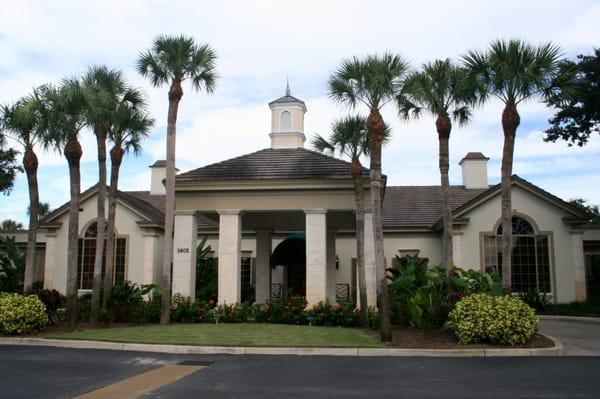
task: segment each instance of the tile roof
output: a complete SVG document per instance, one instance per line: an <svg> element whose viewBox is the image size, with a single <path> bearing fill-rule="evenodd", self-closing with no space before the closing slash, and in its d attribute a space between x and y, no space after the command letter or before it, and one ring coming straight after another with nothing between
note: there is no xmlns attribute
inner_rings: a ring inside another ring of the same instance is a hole
<svg viewBox="0 0 600 399"><path fill-rule="evenodd" d="M284 96L279 98L268 103L269 105L277 103L291 103L298 102L296 103L306 104L301 100L295 97L288 94Z"/></svg>
<svg viewBox="0 0 600 399"><path fill-rule="evenodd" d="M303 148L295 148L273 149L269 148L189 171L178 175L176 181L180 182L191 181L272 180L323 179L351 179L350 172L350 163L336 158ZM369 178L369 169L363 168L363 174L365 178Z"/></svg>
<svg viewBox="0 0 600 399"><path fill-rule="evenodd" d="M432 228L443 217L443 204L441 190L441 186L387 186L383 203L382 222L384 228L421 227ZM467 189L462 186L450 186L450 198L453 209L456 209L469 201L487 191L487 189Z"/></svg>

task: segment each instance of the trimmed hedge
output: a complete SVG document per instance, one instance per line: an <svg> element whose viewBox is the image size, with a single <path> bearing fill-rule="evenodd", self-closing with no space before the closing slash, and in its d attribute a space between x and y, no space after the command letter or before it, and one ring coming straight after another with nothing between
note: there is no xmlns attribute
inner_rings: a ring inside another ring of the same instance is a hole
<svg viewBox="0 0 600 399"><path fill-rule="evenodd" d="M525 344L537 330L538 322L535 311L520 299L507 296L493 296L486 294L473 294L459 301L449 315L447 327L453 331L461 344L465 344L481 342L488 342L493 344L512 345Z"/></svg>
<svg viewBox="0 0 600 399"><path fill-rule="evenodd" d="M44 303L35 295L24 296L16 293L0 293L0 333L7 335L19 335L42 330L46 327L49 322Z"/></svg>

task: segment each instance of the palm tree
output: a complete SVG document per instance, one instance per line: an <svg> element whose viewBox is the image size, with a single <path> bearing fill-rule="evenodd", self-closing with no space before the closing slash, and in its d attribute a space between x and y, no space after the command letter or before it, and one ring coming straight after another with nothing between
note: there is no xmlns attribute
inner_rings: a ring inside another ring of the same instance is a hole
<svg viewBox="0 0 600 399"><path fill-rule="evenodd" d="M70 183L69 219L68 234L67 271L67 323L71 329L75 329L78 319L78 305L77 301L78 283L77 277L78 267L78 240L80 193L81 184L80 173L80 161L82 154L82 149L78 139L79 133L86 125L86 113L88 105L84 94L84 90L78 78L69 78L63 80L60 86L47 85L40 87L41 117L41 124L44 128L46 145L50 145L63 153L68 163Z"/></svg>
<svg viewBox="0 0 600 399"><path fill-rule="evenodd" d="M470 51L463 57L463 61L473 77L484 87L484 98L492 96L500 100L504 105L502 116L504 139L501 173L502 249L502 287L505 294L511 294L512 214L511 181L516 132L520 122L520 116L516 107L522 102L538 97L546 98L552 94L552 82L559 76L560 49L551 43L547 43L536 46L517 39L510 40L495 40L486 52Z"/></svg>
<svg viewBox="0 0 600 399"><path fill-rule="evenodd" d="M38 102L35 93L33 95L22 99L10 106L1 106L0 111L0 127L24 149L23 164L27 177L29 197L29 221L23 291L25 295L31 294L34 275L35 253L39 216L39 190L37 177L38 161L34 148L42 139L39 127L39 117Z"/></svg>
<svg viewBox="0 0 600 399"><path fill-rule="evenodd" d="M107 311L113 279L115 237L115 224L119 174L124 153L131 152L137 155L141 152L141 142L149 133L153 121L146 112L147 103L141 91L137 89L128 88L123 96L124 101L120 102L115 110L108 136L114 147L110 150L111 168L110 184L108 190L109 206L106 236L108 237L106 245L106 264L103 287L102 310Z"/></svg>
<svg viewBox="0 0 600 399"><path fill-rule="evenodd" d="M347 117L334 123L332 127L332 132L328 139L318 135L312 141L312 146L321 152L333 154L337 151L343 156L351 158L350 173L352 177L355 192L357 256L356 261L359 284L359 289L361 324L364 328L369 326L368 306L366 286L366 274L364 266L364 192L363 167L359 157L369 155L369 143L367 131L367 122L365 117L357 115ZM389 128L386 129L384 142L388 141L391 132Z"/></svg>
<svg viewBox="0 0 600 399"><path fill-rule="evenodd" d="M435 124L437 129L439 148L439 165L443 205L443 214L442 265L445 269L449 280L451 276L453 266L452 229L452 209L449 193L449 141L452 128L452 120L462 125L468 122L471 116L471 106L475 101L476 89L466 70L453 64L451 60L445 59L424 64L421 70L410 75L397 99L399 114L405 119L418 119L425 113L436 118Z"/></svg>
<svg viewBox="0 0 600 399"><path fill-rule="evenodd" d="M106 160L106 142L109 130L114 120L116 108L127 89L124 78L120 71L110 69L105 66L94 66L89 68L82 80L88 99L87 123L92 129L96 138L97 146L99 173L97 200L97 232L93 274L93 287L90 308L90 319L91 323L97 323L101 301L102 277L102 262L104 251L105 237L105 212L107 173Z"/></svg>
<svg viewBox="0 0 600 399"><path fill-rule="evenodd" d="M170 87L168 94L169 103L167 127L166 182L165 239L163 266L161 324L168 324L170 320L171 280L171 271L173 255L173 233L175 198L175 164L176 130L177 115L179 103L183 95L182 83L186 80L190 82L193 89L199 91L203 90L209 93L213 93L217 76L215 72L216 53L208 44L197 45L192 37L161 35L155 39L150 50L140 54L137 64L137 70L143 76L149 78L154 87L159 87L169 83Z"/></svg>
<svg viewBox="0 0 600 399"><path fill-rule="evenodd" d="M355 57L343 61L339 68L329 79L329 95L334 100L354 109L360 102L369 108L369 115L367 119L367 127L370 143L370 178L371 204L373 215L373 228L375 243L375 254L377 275L379 315L382 341L389 342L392 338L389 297L387 290L387 284L382 225L382 202L383 184L381 162L381 149L385 134L385 124L380 112L381 108L394 99L401 89L405 78L409 70L409 64L399 56L387 53L382 56L372 55L360 60Z"/></svg>
<svg viewBox="0 0 600 399"><path fill-rule="evenodd" d="M39 201L37 215L38 213L38 221L42 219L46 216L51 212L50 205L48 202L40 202ZM31 215L31 207L29 206L27 211L28 215Z"/></svg>

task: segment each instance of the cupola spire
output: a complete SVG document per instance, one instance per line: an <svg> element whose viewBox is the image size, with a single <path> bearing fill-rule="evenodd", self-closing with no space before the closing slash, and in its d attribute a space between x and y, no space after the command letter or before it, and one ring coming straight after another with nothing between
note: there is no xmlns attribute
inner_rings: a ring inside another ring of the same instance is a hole
<svg viewBox="0 0 600 399"><path fill-rule="evenodd" d="M289 77L286 79L287 81L285 95L287 96L291 96L291 92L289 82Z"/></svg>

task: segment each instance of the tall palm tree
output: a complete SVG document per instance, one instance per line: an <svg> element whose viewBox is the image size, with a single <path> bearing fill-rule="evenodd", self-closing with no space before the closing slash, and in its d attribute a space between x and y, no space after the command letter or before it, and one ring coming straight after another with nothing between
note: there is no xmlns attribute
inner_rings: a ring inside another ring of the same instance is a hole
<svg viewBox="0 0 600 399"><path fill-rule="evenodd" d="M337 71L333 73L329 80L329 94L332 99L354 109L359 103L366 105L370 111L367 120L367 128L371 147L370 158L370 178L371 204L373 215L373 228L375 243L375 253L377 277L379 316L382 341L389 342L392 338L389 297L387 290L387 284L382 225L382 198L383 188L381 147L384 139L385 125L380 112L381 108L394 99L401 89L409 69L409 64L398 55L386 53L381 56L372 55L360 60L355 57L343 61Z"/></svg>
<svg viewBox="0 0 600 399"><path fill-rule="evenodd" d="M169 103L167 127L166 178L165 239L163 264L161 324L168 324L170 320L171 280L171 271L173 255L173 233L175 198L175 164L176 130L177 115L179 103L183 95L182 83L186 80L190 82L193 89L213 93L217 76L215 72L216 53L208 44L197 45L192 37L161 35L155 39L150 50L140 54L137 64L137 70L143 76L148 78L156 88L166 84L170 85L168 95Z"/></svg>
<svg viewBox="0 0 600 399"><path fill-rule="evenodd" d="M521 103L537 97L546 98L553 93L553 81L559 76L560 48L551 43L547 43L535 46L518 39L502 40L493 41L486 52L470 51L463 57L463 62L473 76L484 88L486 97L494 96L504 104L501 121L504 134L504 140L501 173L502 275L502 285L504 294L510 294L512 290L511 277L512 233L512 209L511 186L514 149L516 133L520 122L520 116L516 107Z"/></svg>
<svg viewBox="0 0 600 399"><path fill-rule="evenodd" d="M360 161L360 156L369 156L369 143L366 118L359 115L347 117L334 123L329 138L325 138L318 134L312 141L313 147L321 152L333 154L337 151L341 155L351 159L350 173L352 177L355 192L356 222L356 232L357 256L356 261L359 284L359 289L361 324L364 327L368 327L369 323L367 294L366 287L366 274L364 266L364 192L363 166ZM384 142L388 142L391 130L386 127Z"/></svg>
<svg viewBox="0 0 600 399"><path fill-rule="evenodd" d="M60 86L47 85L40 87L41 115L41 124L44 128L46 144L52 146L57 150L62 152L68 163L70 183L69 219L68 234L67 271L67 322L69 327L75 329L78 319L78 305L77 301L78 283L77 277L78 267L78 240L80 193L81 186L80 171L80 161L83 151L78 139L79 134L86 125L86 111L88 106L82 85L78 78L63 79Z"/></svg>
<svg viewBox="0 0 600 399"><path fill-rule="evenodd" d="M465 69L455 65L448 58L424 64L420 70L410 75L397 99L399 114L405 119L418 119L424 114L428 114L436 118L435 123L438 136L439 152L439 165L443 206L443 215L442 264L445 269L449 280L451 276L453 266L452 229L452 209L449 192L449 141L452 128L452 119L461 126L469 121L472 113L471 108L476 99L476 88Z"/></svg>
<svg viewBox="0 0 600 399"><path fill-rule="evenodd" d="M27 177L29 197L29 221L23 291L25 295L31 293L34 275L35 255L35 250L39 218L38 214L40 205L39 198L39 190L37 177L38 161L34 148L41 140L42 133L39 128L39 113L37 97L35 93L31 96L21 99L14 104L0 107L0 128L25 149L22 162Z"/></svg>
<svg viewBox="0 0 600 399"><path fill-rule="evenodd" d="M125 101L121 101L115 110L113 119L108 133L108 137L114 145L110 151L111 169L110 184L108 190L109 206L106 236L108 237L106 245L106 264L103 287L102 310L107 311L111 288L113 284L115 236L115 224L119 174L124 153L132 152L136 155L141 152L141 143L148 134L154 122L146 112L147 103L142 92L138 89L128 88L123 97Z"/></svg>
<svg viewBox="0 0 600 399"><path fill-rule="evenodd" d="M116 109L127 90L125 80L121 72L104 66L94 66L89 68L82 81L88 101L87 122L96 137L99 175L97 198L97 231L93 275L93 286L90 310L90 321L97 324L99 315L98 311L102 301L101 297L102 281L102 261L104 252L106 219L105 214L107 173L106 158L106 142L109 130L114 122Z"/></svg>

